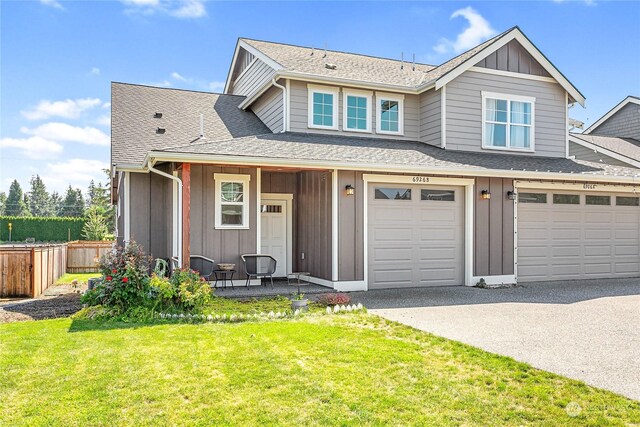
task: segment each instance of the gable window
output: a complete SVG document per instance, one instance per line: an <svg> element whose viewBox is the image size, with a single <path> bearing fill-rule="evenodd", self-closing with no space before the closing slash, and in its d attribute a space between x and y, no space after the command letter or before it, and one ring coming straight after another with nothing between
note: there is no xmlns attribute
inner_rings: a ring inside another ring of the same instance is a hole
<svg viewBox="0 0 640 427"><path fill-rule="evenodd" d="M347 131L362 132L371 132L371 92L359 91L344 91L343 102L343 130Z"/></svg>
<svg viewBox="0 0 640 427"><path fill-rule="evenodd" d="M337 88L308 85L308 127L312 128L329 129L338 130L338 99L339 89Z"/></svg>
<svg viewBox="0 0 640 427"><path fill-rule="evenodd" d="M404 96L395 95L380 93L376 93L377 102L376 106L377 112L377 121L376 132L382 134L390 134L403 135L403 106Z"/></svg>
<svg viewBox="0 0 640 427"><path fill-rule="evenodd" d="M483 148L523 151L534 151L534 110L535 98L492 93L482 91L483 133Z"/></svg>
<svg viewBox="0 0 640 427"><path fill-rule="evenodd" d="M220 229L249 229L249 187L250 175L224 174L214 174L215 186L215 228Z"/></svg>

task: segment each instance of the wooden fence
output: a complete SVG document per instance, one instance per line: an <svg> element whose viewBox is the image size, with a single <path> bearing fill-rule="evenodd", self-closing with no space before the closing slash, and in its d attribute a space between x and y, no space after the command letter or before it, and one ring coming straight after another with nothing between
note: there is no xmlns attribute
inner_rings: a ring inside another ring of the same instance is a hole
<svg viewBox="0 0 640 427"><path fill-rule="evenodd" d="M114 242L110 241L76 241L68 243L68 250L67 273L75 273L94 272L98 271L98 260L107 252L112 248Z"/></svg>
<svg viewBox="0 0 640 427"><path fill-rule="evenodd" d="M14 297L18 296L37 297L60 277L65 273L67 262L67 244L53 244L51 245L30 245L0 246L0 297Z"/></svg>

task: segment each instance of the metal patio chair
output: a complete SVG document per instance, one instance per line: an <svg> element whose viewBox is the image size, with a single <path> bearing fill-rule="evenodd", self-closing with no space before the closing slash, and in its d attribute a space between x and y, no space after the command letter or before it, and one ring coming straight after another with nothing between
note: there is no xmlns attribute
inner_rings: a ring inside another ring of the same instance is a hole
<svg viewBox="0 0 640 427"><path fill-rule="evenodd" d="M241 256L245 273L247 276L246 285L248 288L251 278L269 278L273 288L273 275L276 270L277 263L276 259L269 255L255 254L245 254Z"/></svg>
<svg viewBox="0 0 640 427"><path fill-rule="evenodd" d="M209 283L214 274L214 270L216 269L216 265L214 260L201 255L190 255L190 267L191 269L199 272L200 277L205 279Z"/></svg>

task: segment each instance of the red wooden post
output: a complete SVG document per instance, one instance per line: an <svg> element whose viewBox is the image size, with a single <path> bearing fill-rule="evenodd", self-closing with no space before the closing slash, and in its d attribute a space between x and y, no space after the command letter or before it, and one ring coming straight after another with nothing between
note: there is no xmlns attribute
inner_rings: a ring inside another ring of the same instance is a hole
<svg viewBox="0 0 640 427"><path fill-rule="evenodd" d="M182 184L183 188L182 193L182 263L183 268L188 268L190 265L190 165L189 163L182 163Z"/></svg>

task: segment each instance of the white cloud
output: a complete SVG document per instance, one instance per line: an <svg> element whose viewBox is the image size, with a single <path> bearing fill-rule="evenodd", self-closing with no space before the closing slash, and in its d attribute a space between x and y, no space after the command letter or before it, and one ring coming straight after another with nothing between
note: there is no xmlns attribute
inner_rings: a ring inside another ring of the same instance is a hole
<svg viewBox="0 0 640 427"><path fill-rule="evenodd" d="M63 151L62 145L54 141L38 136L32 136L27 138L4 138L0 139L0 148L7 149L16 149L20 151L29 158L34 159L46 159L56 155Z"/></svg>
<svg viewBox="0 0 640 427"><path fill-rule="evenodd" d="M576 0L553 0L554 3L559 3L557 4L564 3L579 3L579 2L583 3L588 6L596 6L597 4L598 3L594 0L584 0L580 1Z"/></svg>
<svg viewBox="0 0 640 427"><path fill-rule="evenodd" d="M158 13L164 14L178 18L183 19L201 18L207 15L206 9L204 4L205 0L120 0L125 6L125 13L129 14L136 13L144 15L152 15Z"/></svg>
<svg viewBox="0 0 640 427"><path fill-rule="evenodd" d="M111 102L105 102L102 106L102 108L107 109L111 107Z"/></svg>
<svg viewBox="0 0 640 427"><path fill-rule="evenodd" d="M56 0L40 0L40 3L46 6L58 9L63 10L64 8L61 3L60 3Z"/></svg>
<svg viewBox="0 0 640 427"><path fill-rule="evenodd" d="M184 82L188 82L192 79L188 79L183 76L177 72L175 72L175 71L171 73L171 77L176 80Z"/></svg>
<svg viewBox="0 0 640 427"><path fill-rule="evenodd" d="M48 163L45 168L40 174L47 187L51 191L57 191L62 194L70 184L74 188L81 188L84 192L92 179L95 182L101 182L105 181L105 175L102 170L109 167L108 163L103 161L88 159L79 159L75 158L59 162Z"/></svg>
<svg viewBox="0 0 640 427"><path fill-rule="evenodd" d="M103 115L96 119L95 123L102 126L110 126L111 124L111 116L109 115Z"/></svg>
<svg viewBox="0 0 640 427"><path fill-rule="evenodd" d="M160 87L171 87L172 85L172 83L166 79L162 81L156 82L147 83L147 85L151 86Z"/></svg>
<svg viewBox="0 0 640 427"><path fill-rule="evenodd" d="M225 86L225 82L223 81L211 81L213 82L209 82L208 87L209 90L213 92L222 92Z"/></svg>
<svg viewBox="0 0 640 427"><path fill-rule="evenodd" d="M473 8L469 6L465 8L457 10L451 15L450 19L461 17L465 18L468 22L468 27L463 30L457 37L455 41L451 41L445 38L441 39L438 45L432 47L437 53L442 54L452 51L455 53L460 53L476 46L485 40L495 35L496 31L491 26L489 22Z"/></svg>
<svg viewBox="0 0 640 427"><path fill-rule="evenodd" d="M93 127L77 127L64 123L50 122L32 129L24 127L20 129L23 133L56 142L75 142L90 145L99 145L106 146L110 145L110 137L102 131Z"/></svg>
<svg viewBox="0 0 640 427"><path fill-rule="evenodd" d="M101 104L100 99L94 98L86 98L82 99L69 99L62 101L58 101L52 102L48 100L43 100L35 107L29 110L21 112L24 117L30 120L40 120L47 119L51 117L78 118L85 111Z"/></svg>
<svg viewBox="0 0 640 427"><path fill-rule="evenodd" d="M94 75L100 75L101 71L98 67L92 67L89 73L89 74Z"/></svg>

